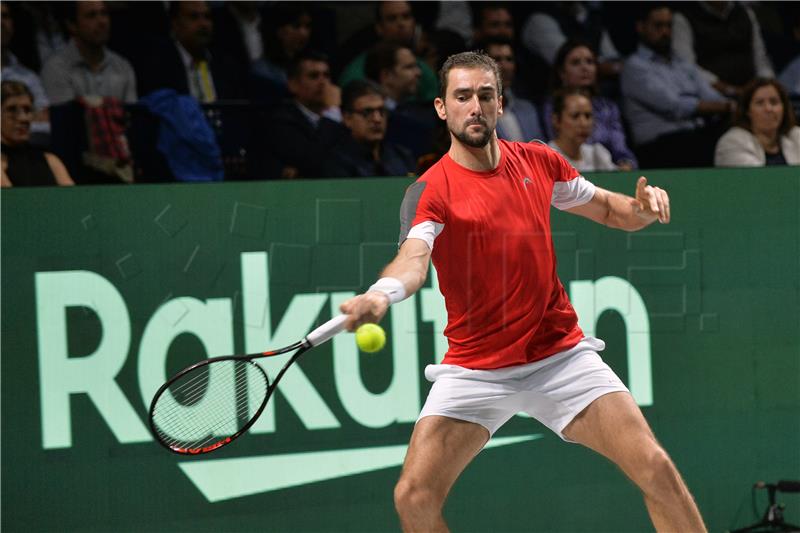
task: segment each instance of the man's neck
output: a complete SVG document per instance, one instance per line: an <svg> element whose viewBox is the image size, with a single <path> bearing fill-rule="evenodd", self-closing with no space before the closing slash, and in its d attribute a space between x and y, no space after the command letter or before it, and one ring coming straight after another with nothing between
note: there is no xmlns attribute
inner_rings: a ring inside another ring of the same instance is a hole
<svg viewBox="0 0 800 533"><path fill-rule="evenodd" d="M501 155L496 133L493 132L492 136L487 144L483 147L477 148L466 145L456 138L451 133L451 146L448 153L451 159L460 165L470 170L481 172L494 170L499 164Z"/></svg>
<svg viewBox="0 0 800 533"><path fill-rule="evenodd" d="M89 44L77 39L74 40L74 41L79 53L83 59L89 66L92 70L96 70L100 65L104 58L104 47Z"/></svg>

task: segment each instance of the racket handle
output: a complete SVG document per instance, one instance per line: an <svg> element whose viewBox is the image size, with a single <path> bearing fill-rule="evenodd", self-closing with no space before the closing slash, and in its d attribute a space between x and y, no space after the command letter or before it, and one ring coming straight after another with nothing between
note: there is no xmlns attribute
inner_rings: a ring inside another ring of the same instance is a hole
<svg viewBox="0 0 800 533"><path fill-rule="evenodd" d="M326 322L311 332L306 336L305 340L311 347L316 346L325 342L337 334L344 330L345 322L348 316L349 315L342 314Z"/></svg>

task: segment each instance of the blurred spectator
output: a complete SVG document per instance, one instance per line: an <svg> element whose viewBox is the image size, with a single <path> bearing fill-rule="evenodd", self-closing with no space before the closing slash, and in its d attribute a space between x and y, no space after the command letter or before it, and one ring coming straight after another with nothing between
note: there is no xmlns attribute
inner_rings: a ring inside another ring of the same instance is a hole
<svg viewBox="0 0 800 533"><path fill-rule="evenodd" d="M155 90L169 88L181 94L189 94L202 103L214 102L220 99L236 99L243 95L243 75L236 70L236 64L223 56L212 57L209 48L213 35L213 25L210 9L206 1L176 1L170 3L169 12L172 34L172 38L166 43L162 43L145 56L138 68L140 94L145 95Z"/></svg>
<svg viewBox="0 0 800 533"><path fill-rule="evenodd" d="M611 171L619 169L613 162L609 151L601 144L587 142L593 130L593 116L591 96L587 91L577 88L560 89L554 94L551 120L556 132L555 137L547 144L563 155L571 165L581 172L604 171Z"/></svg>
<svg viewBox="0 0 800 533"><path fill-rule="evenodd" d="M257 58L253 64L253 73L260 78L267 80L282 91L287 91L287 69L292 60L308 47L312 32L312 18L307 5L301 2L279 2L269 11L269 17L264 24L263 39L263 54Z"/></svg>
<svg viewBox="0 0 800 533"><path fill-rule="evenodd" d="M398 106L413 98L416 93L420 82L421 72L416 58L410 49L397 43L384 41L377 44L367 54L364 67L366 77L381 86L386 96L386 107L393 112Z"/></svg>
<svg viewBox="0 0 800 533"><path fill-rule="evenodd" d="M2 143L2 186L74 185L65 166L54 154L29 145L31 120L33 116L33 96L29 89L21 82L3 80L0 86L1 101L0 136Z"/></svg>
<svg viewBox="0 0 800 533"><path fill-rule="evenodd" d="M101 1L80 1L64 3L67 30L71 36L69 43L62 49L51 56L42 69L42 82L51 104L56 105L84 96L112 97L124 102L131 103L137 101L136 80L133 69L127 60L106 48L110 33L110 21L106 4Z"/></svg>
<svg viewBox="0 0 800 533"><path fill-rule="evenodd" d="M554 65L558 49L570 38L578 38L588 42L593 50L599 50L598 72L601 77L617 77L621 67L620 56L604 27L601 13L592 2L573 2L563 1L542 5L540 12L533 13L525 22L521 37L522 41L529 50L543 59L550 65Z"/></svg>
<svg viewBox="0 0 800 533"><path fill-rule="evenodd" d="M422 52L421 56L432 72L438 72L448 57L466 50L466 43L459 33L453 31L448 29L439 29L423 33L421 46Z"/></svg>
<svg viewBox="0 0 800 533"><path fill-rule="evenodd" d="M526 142L543 138L539 116L535 106L528 100L517 96L514 92L513 88L516 72L516 64L515 55L510 39L501 37L494 37L478 43L477 46L485 50L487 54L497 62L501 74L503 93L503 113L499 116L496 130L499 138L510 141Z"/></svg>
<svg viewBox="0 0 800 533"><path fill-rule="evenodd" d="M759 78L747 85L743 90L733 127L720 138L715 151L715 166L739 166L748 167L782 165L800 165L800 128L795 125L794 114L785 89L774 79Z"/></svg>
<svg viewBox="0 0 800 533"><path fill-rule="evenodd" d="M49 59L51 55L60 50L67 44L68 40L64 33L62 13L68 2L15 2L9 2L11 7L16 29L14 38L11 43L11 48L23 64L35 72L40 73L43 64Z"/></svg>
<svg viewBox="0 0 800 533"><path fill-rule="evenodd" d="M30 125L31 132L49 133L50 129L48 109L49 102L38 75L21 64L17 58L11 51L9 46L14 34L14 22L8 2L1 2L0 11L2 15L2 30L0 37L2 42L0 63L3 71L0 75L4 81L14 80L23 83L30 91L33 96L34 112Z"/></svg>
<svg viewBox="0 0 800 533"><path fill-rule="evenodd" d="M585 41L570 38L559 50L556 56L553 82L555 87L578 88L586 90L591 96L594 126L588 142L599 143L609 150L616 165L623 170L629 170L637 167L637 161L632 151L628 146L619 108L613 100L597 94L597 68L596 57L593 51ZM544 103L543 114L547 117L552 116L552 103L549 99ZM548 138L555 136L551 121L545 124Z"/></svg>
<svg viewBox="0 0 800 533"><path fill-rule="evenodd" d="M673 18L673 52L675 56L689 63L694 64L712 86L720 92L729 96L737 96L744 85L757 76L773 77L774 73L766 51L759 24L752 10L743 4L731 1L681 2Z"/></svg>
<svg viewBox="0 0 800 533"><path fill-rule="evenodd" d="M504 3L494 2L474 2L473 43L483 42L489 39L500 38L513 41L514 37L514 27L512 17L508 8Z"/></svg>
<svg viewBox="0 0 800 533"><path fill-rule="evenodd" d="M386 107L383 92L379 86L368 80L353 80L342 90L342 104L343 122L350 134L335 149L327 165L326 175L343 177L400 176L412 175L416 166L415 161L410 151L403 147L386 141L387 119L388 111Z"/></svg>
<svg viewBox="0 0 800 533"><path fill-rule="evenodd" d="M728 118L735 107L735 103L726 99L711 87L695 66L672 55L672 12L668 5L655 2L645 2L637 17L636 27L640 42L636 52L626 61L621 78L621 87L624 98L624 111L632 132L640 165L644 168L694 166L711 166L714 147L721 132L719 124L707 124L703 117Z"/></svg>
<svg viewBox="0 0 800 533"><path fill-rule="evenodd" d="M377 5L377 20L375 24L375 31L381 41L387 41L402 45L413 51L415 50L416 34L416 22L409 2L403 1L383 1ZM422 59L416 59L421 75L415 98L419 101L429 103L437 96L438 86L436 75ZM367 51L356 57L344 70L339 79L341 87L353 80L365 78L365 66Z"/></svg>
<svg viewBox="0 0 800 533"><path fill-rule="evenodd" d="M268 175L287 179L324 177L325 163L331 155L332 146L346 133L337 121L341 121L341 112L339 108L340 92L330 81L330 67L326 56L309 50L295 58L288 71L288 87L293 99L275 109L261 127L255 138L255 144L250 152L253 156L251 164L255 164L256 175Z"/></svg>
<svg viewBox="0 0 800 533"><path fill-rule="evenodd" d="M789 63L781 74L779 80L791 95L796 96L800 96L800 55Z"/></svg>

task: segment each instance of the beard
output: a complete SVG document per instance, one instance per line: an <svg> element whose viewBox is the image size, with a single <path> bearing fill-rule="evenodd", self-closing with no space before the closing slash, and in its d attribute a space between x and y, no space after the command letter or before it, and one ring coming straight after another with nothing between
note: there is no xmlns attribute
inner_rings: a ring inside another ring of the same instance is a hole
<svg viewBox="0 0 800 533"><path fill-rule="evenodd" d="M461 131L457 132L452 129L450 131L461 143L474 148L482 148L486 146L491 138L494 131L494 128L489 128L486 122L481 118L479 118L466 123ZM481 132L474 134L467 133L470 125L479 125L483 128Z"/></svg>

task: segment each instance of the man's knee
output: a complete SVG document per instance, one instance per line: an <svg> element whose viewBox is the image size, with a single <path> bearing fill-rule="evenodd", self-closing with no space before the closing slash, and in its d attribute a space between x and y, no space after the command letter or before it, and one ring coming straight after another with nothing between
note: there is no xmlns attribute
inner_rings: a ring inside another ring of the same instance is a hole
<svg viewBox="0 0 800 533"><path fill-rule="evenodd" d="M641 463L637 481L641 489L650 497L659 499L668 497L676 492L680 492L682 488L682 483L680 475L669 456L663 448L654 442L650 448L644 451L644 457Z"/></svg>
<svg viewBox="0 0 800 533"><path fill-rule="evenodd" d="M432 487L402 477L394 488L394 498L395 506L399 514L403 515L407 513L439 513L444 503L445 496L439 491Z"/></svg>

